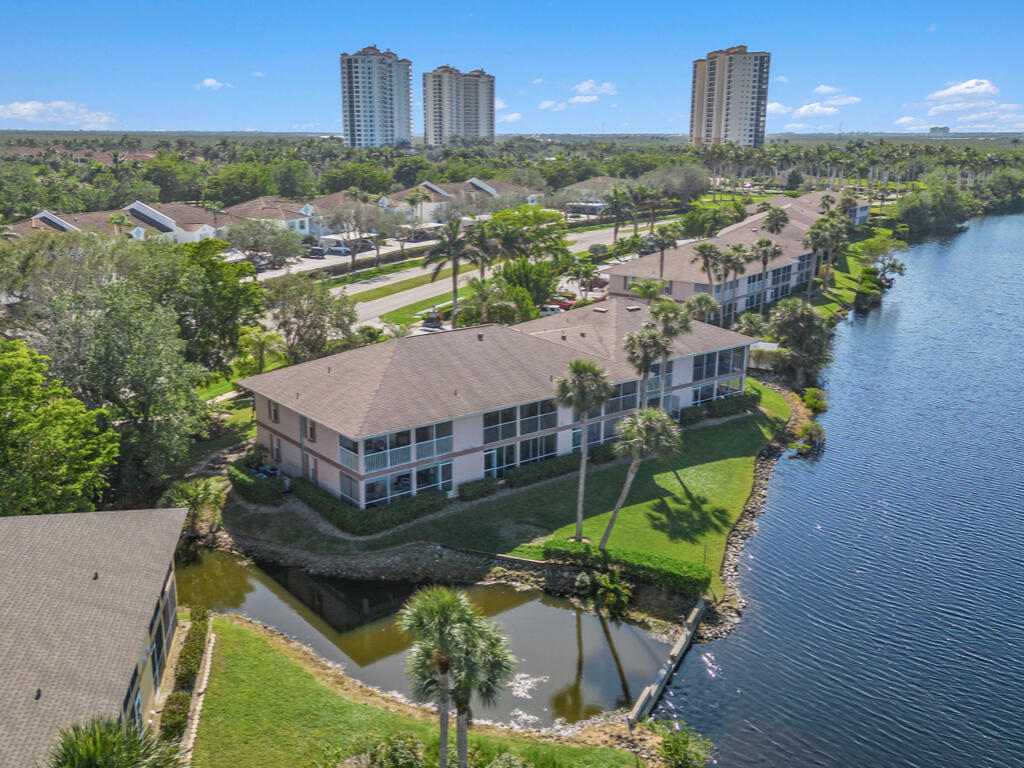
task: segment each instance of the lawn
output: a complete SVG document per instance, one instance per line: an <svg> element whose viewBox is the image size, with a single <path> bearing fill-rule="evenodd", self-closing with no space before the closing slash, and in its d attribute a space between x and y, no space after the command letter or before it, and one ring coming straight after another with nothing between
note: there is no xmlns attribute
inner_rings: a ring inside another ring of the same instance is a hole
<svg viewBox="0 0 1024 768"><path fill-rule="evenodd" d="M381 298L434 282L438 282L450 277L452 273L452 268L446 268L439 273L436 279L432 279L432 273L420 275L358 293L352 296L353 301L357 303L369 301Z"/></svg>
<svg viewBox="0 0 1024 768"><path fill-rule="evenodd" d="M253 413L253 403L251 397L238 397L217 405L218 410L231 414L225 425L222 433L211 438L193 443L189 449L189 466L210 454L255 436L256 432L256 425Z"/></svg>
<svg viewBox="0 0 1024 768"><path fill-rule="evenodd" d="M193 768L234 768L241 765L263 768L293 768L312 765L323 756L325 748L340 749L346 757L359 753L360 744L379 742L383 737L397 731L415 732L426 742L428 758L436 764L438 738L436 722L425 718L419 711L373 693L319 664L260 629L224 618L215 618L212 626L217 639L192 762ZM471 728L470 742L489 757L509 751L519 754L538 768L585 766L592 768L628 768L638 764L632 754L607 748L570 746L537 742L501 735L495 729ZM454 726L451 753L454 758Z"/></svg>
<svg viewBox="0 0 1024 768"><path fill-rule="evenodd" d="M451 289L440 295L408 305L379 316L382 321L398 324L412 324L421 320L419 314L439 304L450 302L451 292ZM463 286L458 293L460 298L466 296L469 290L467 286Z"/></svg>
<svg viewBox="0 0 1024 768"><path fill-rule="evenodd" d="M200 398L204 400L209 400L224 394L232 390L234 381L245 376L237 370L236 364L232 364L231 374L212 379L196 390ZM270 371L284 366L286 362L282 355L271 352L267 356L265 371Z"/></svg>
<svg viewBox="0 0 1024 768"><path fill-rule="evenodd" d="M422 258L401 261L361 270L355 272L327 278L323 281L330 288L346 285L364 280L422 266Z"/></svg>
<svg viewBox="0 0 1024 768"><path fill-rule="evenodd" d="M712 589L718 596L723 592L718 575L728 533L741 513L751 490L755 456L789 418L789 404L779 395L753 382L762 392L762 406L766 411L710 427L687 430L684 434L684 452L673 461L643 463L610 539L609 547L662 554L708 564L712 568ZM542 527L557 537L568 537L574 528L577 476L572 474L551 482L474 504L462 512L426 522L355 545L348 541L327 537L292 516L274 523L269 515L225 514L225 521L231 529L319 552L346 553L385 548L408 542L421 541L540 559L540 545L525 540L516 523ZM623 484L625 465L592 469L587 482L585 535L598 541Z"/></svg>

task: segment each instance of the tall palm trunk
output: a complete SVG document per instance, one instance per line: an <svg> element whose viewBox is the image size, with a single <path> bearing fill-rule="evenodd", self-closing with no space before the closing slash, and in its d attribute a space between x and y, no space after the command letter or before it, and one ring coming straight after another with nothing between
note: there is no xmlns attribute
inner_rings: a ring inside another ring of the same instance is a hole
<svg viewBox="0 0 1024 768"><path fill-rule="evenodd" d="M457 262L453 260L452 273L452 326L454 327L455 314L457 309L458 293L458 276L459 266Z"/></svg>
<svg viewBox="0 0 1024 768"><path fill-rule="evenodd" d="M767 273L766 275L767 261L762 260L762 271L760 307L763 315L766 314L767 287Z"/></svg>
<svg viewBox="0 0 1024 768"><path fill-rule="evenodd" d="M447 768L448 762L448 742L450 707L450 681L449 672L446 667L438 676L439 693L438 700L438 708L440 723L439 762L439 768Z"/></svg>
<svg viewBox="0 0 1024 768"><path fill-rule="evenodd" d="M619 513L624 504L636 475L641 459L635 457L631 462L627 472L626 478L621 492L614 508L599 545L599 549L606 550L608 540L615 524Z"/></svg>
<svg viewBox="0 0 1024 768"><path fill-rule="evenodd" d="M457 727L456 742L457 750L457 762L458 768L468 768L468 722L469 712L468 708L462 707L457 707L456 725Z"/></svg>
<svg viewBox="0 0 1024 768"><path fill-rule="evenodd" d="M665 250L663 247L660 251L659 262L659 280L664 280L664 260Z"/></svg>
<svg viewBox="0 0 1024 768"><path fill-rule="evenodd" d="M660 378L659 385L658 407L664 410L664 401L666 386L666 370L668 358L667 354L662 356L660 363L659 378Z"/></svg>
<svg viewBox="0 0 1024 768"><path fill-rule="evenodd" d="M586 473L589 454L588 423L586 415L581 416L581 457L578 484L578 491L576 517L576 523L575 540L579 543L582 539L583 513Z"/></svg>
<svg viewBox="0 0 1024 768"><path fill-rule="evenodd" d="M618 242L619 232L620 220L616 217L614 222L613 229L613 245Z"/></svg>

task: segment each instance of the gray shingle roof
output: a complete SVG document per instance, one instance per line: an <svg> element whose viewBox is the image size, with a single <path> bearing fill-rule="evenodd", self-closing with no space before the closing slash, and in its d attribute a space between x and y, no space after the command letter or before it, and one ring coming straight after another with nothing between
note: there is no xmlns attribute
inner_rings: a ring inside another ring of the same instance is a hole
<svg viewBox="0 0 1024 768"><path fill-rule="evenodd" d="M23 768L43 763L61 728L98 716L118 716L148 636L150 620L159 598L185 517L183 508L9 517L0 518L0 767Z"/></svg>
<svg viewBox="0 0 1024 768"><path fill-rule="evenodd" d="M238 384L350 438L358 439L550 397L557 378L565 374L569 361L582 355L605 366L612 381L619 382L637 378L620 351L623 336L647 320L647 308L629 312L636 302L626 299L611 299L605 302L511 327L488 325L389 340L241 380ZM747 336L695 322L693 334L676 342L681 356L750 343ZM562 336L561 327L572 328Z"/></svg>

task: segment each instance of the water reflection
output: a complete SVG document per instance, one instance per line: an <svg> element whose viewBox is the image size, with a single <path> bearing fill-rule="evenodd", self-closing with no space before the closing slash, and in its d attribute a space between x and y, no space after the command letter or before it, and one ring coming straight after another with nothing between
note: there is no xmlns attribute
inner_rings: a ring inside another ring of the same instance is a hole
<svg viewBox="0 0 1024 768"><path fill-rule="evenodd" d="M469 598L509 636L514 653L520 659L515 684L510 684L504 696L492 707L473 706L477 716L487 719L549 724L559 717L573 723L612 708L632 706L633 693L651 682L668 648L635 625L612 623L577 610L568 601L535 591L518 591L501 585L464 588ZM417 587L408 583L351 581L313 577L297 569L248 565L225 553L203 551L193 565L179 564L179 592L182 603L200 603L220 611L241 613L273 626L316 650L322 657L344 665L350 675L378 688L407 693L403 659L410 644L395 627L394 614Z"/></svg>

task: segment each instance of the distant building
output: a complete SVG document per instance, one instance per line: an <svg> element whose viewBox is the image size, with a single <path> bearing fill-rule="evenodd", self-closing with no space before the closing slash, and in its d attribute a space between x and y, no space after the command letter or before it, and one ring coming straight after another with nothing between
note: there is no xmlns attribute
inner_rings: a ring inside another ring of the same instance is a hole
<svg viewBox="0 0 1024 768"><path fill-rule="evenodd" d="M741 146L762 146L764 142L770 58L769 52L748 52L746 46L741 45L722 50L710 52L707 57L693 61L690 132L690 142L697 146L733 142Z"/></svg>
<svg viewBox="0 0 1024 768"><path fill-rule="evenodd" d="M118 718L143 728L149 721L177 623L174 562L173 558L185 516L185 509L158 509L0 517L0 723L0 766L29 766L49 764L47 756L61 729L98 717Z"/></svg>
<svg viewBox="0 0 1024 768"><path fill-rule="evenodd" d="M948 136L950 133L950 128L947 126L935 126L929 128L929 135L934 136Z"/></svg>
<svg viewBox="0 0 1024 768"><path fill-rule="evenodd" d="M379 205L383 208L405 214L411 219L420 222L442 221L447 218L453 208L458 209L463 201L472 201L499 198L497 197L515 198L526 204L538 204L544 194L498 179L480 180L475 177L463 182L439 183L425 181L414 187L387 194L380 198ZM427 198L413 204L406 201L412 193L419 193Z"/></svg>
<svg viewBox="0 0 1024 768"><path fill-rule="evenodd" d="M241 222L240 218L228 212L211 211L198 206L181 203L147 204L137 200L127 206L117 210L62 214L44 210L27 219L11 224L4 236L14 238L26 237L37 231L72 232L89 232L113 236L123 236L138 240L155 239L167 240L177 243L195 242L204 239L223 236L230 225Z"/></svg>
<svg viewBox="0 0 1024 768"><path fill-rule="evenodd" d="M444 146L455 136L491 142L495 139L495 90L494 77L479 69L465 74L450 66L442 66L423 74L424 135L427 146Z"/></svg>
<svg viewBox="0 0 1024 768"><path fill-rule="evenodd" d="M412 142L412 103L411 62L388 50L382 52L374 46L368 46L353 54L340 54L341 89L343 112L343 133L347 146L355 147L393 146L400 142Z"/></svg>

